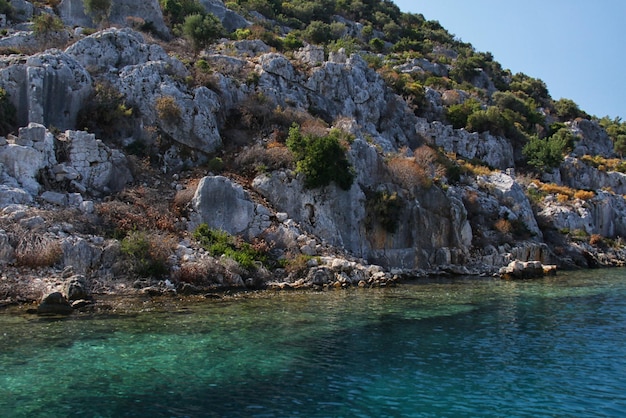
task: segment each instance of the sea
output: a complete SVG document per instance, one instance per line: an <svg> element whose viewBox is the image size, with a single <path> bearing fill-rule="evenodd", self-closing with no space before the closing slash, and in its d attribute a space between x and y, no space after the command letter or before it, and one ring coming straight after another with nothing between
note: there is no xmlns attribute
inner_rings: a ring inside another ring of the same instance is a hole
<svg viewBox="0 0 626 418"><path fill-rule="evenodd" d="M626 417L626 270L618 268L565 272L539 280L509 281L491 278L419 279L388 288L321 291L268 291L227 295L220 298L149 298L100 300L111 309L74 314L63 318L39 317L19 308L0 309L0 417Z"/></svg>

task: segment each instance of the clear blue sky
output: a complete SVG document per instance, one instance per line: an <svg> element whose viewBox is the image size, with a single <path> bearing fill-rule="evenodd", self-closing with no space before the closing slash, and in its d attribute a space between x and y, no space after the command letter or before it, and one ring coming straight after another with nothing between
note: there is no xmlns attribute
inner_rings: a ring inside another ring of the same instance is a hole
<svg viewBox="0 0 626 418"><path fill-rule="evenodd" d="M471 43L478 52L492 52L496 61L514 73L521 72L544 81L553 99L566 98L574 100L581 109L592 115L626 118L626 0L403 0L393 0L403 12L422 13L426 19L439 21L443 27L462 41Z"/></svg>

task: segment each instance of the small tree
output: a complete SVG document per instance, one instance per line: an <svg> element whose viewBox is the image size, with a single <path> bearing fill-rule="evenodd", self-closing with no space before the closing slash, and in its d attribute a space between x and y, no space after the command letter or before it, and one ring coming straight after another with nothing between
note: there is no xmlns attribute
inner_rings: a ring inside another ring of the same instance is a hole
<svg viewBox="0 0 626 418"><path fill-rule="evenodd" d="M94 22L98 25L104 25L108 20L111 10L112 4L112 0L84 0L84 5L85 13L90 16Z"/></svg>
<svg viewBox="0 0 626 418"><path fill-rule="evenodd" d="M64 29L64 25L60 18L55 15L47 13L42 13L33 19L33 31L36 36L42 39L46 47L50 44L56 34Z"/></svg>
<svg viewBox="0 0 626 418"><path fill-rule="evenodd" d="M536 136L532 137L522 150L523 155L527 158L528 164L540 170L555 168L559 166L564 159L564 155L572 146L574 139L573 133L566 129L561 129L551 136L545 139L540 139Z"/></svg>
<svg viewBox="0 0 626 418"><path fill-rule="evenodd" d="M191 14L186 17L182 26L182 33L192 44L195 51L198 51L205 47L212 42L222 36L226 32L220 20L214 15L209 13L207 14Z"/></svg>

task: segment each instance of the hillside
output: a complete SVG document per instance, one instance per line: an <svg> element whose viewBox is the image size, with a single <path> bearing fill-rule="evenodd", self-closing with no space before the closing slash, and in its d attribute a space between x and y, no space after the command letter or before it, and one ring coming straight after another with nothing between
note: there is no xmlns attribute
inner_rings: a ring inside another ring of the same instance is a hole
<svg viewBox="0 0 626 418"><path fill-rule="evenodd" d="M0 1L5 18L0 47L0 263L3 267L0 298L8 303L33 300L57 290L80 304L98 292L197 293L228 289L377 286L432 274L494 275L514 260L570 268L623 265L626 256L622 238L626 231L626 165L621 157L626 147L626 124L588 114L569 99L553 100L543 81L506 70L490 55L452 37L439 23L402 12L390 1L275 2L264 0L225 2L216 0Z"/></svg>

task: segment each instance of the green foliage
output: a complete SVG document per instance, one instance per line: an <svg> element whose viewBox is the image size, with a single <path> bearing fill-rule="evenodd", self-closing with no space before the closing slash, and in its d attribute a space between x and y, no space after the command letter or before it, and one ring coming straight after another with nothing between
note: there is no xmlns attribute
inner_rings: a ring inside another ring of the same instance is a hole
<svg viewBox="0 0 626 418"><path fill-rule="evenodd" d="M288 50L295 50L302 47L304 45L297 32L291 32L287 34L283 40L283 47Z"/></svg>
<svg viewBox="0 0 626 418"><path fill-rule="evenodd" d="M588 116L585 112L581 111L577 104L573 100L569 99L562 98L554 103L554 107L558 116L560 120L565 121L571 120L575 119L579 117L583 117L583 118Z"/></svg>
<svg viewBox="0 0 626 418"><path fill-rule="evenodd" d="M256 269L256 262L266 263L267 259L266 255L255 249L252 245L236 238L223 230L211 229L206 223L202 223L193 233L193 237L214 257L218 257L223 255L236 261L242 267L249 270Z"/></svg>
<svg viewBox="0 0 626 418"><path fill-rule="evenodd" d="M370 229L374 223L379 223L387 232L392 233L396 232L400 221L400 217L404 204L403 200L395 193L391 193L387 191L380 191L367 194L366 208L367 214L366 219L366 223Z"/></svg>
<svg viewBox="0 0 626 418"><path fill-rule="evenodd" d="M11 19L14 13L14 9L12 5L6 0L0 0L0 14L4 14L8 17L7 18Z"/></svg>
<svg viewBox="0 0 626 418"><path fill-rule="evenodd" d="M614 144L614 148L615 152L622 156L626 153L626 122L622 122L621 118L617 117L613 119L606 116L599 120L599 124L604 128L609 136L612 140Z"/></svg>
<svg viewBox="0 0 626 418"><path fill-rule="evenodd" d="M509 87L511 91L519 91L523 92L533 99L542 106L547 105L550 101L550 96L546 85L542 80L533 78L522 73L518 73L513 76Z"/></svg>
<svg viewBox="0 0 626 418"><path fill-rule="evenodd" d="M561 129L553 135L545 139L541 139L535 136L531 137L529 141L523 148L522 153L527 159L528 164L540 170L555 168L560 165L564 158L564 154L570 150L573 144L574 138L573 134L568 129Z"/></svg>
<svg viewBox="0 0 626 418"><path fill-rule="evenodd" d="M0 135L4 136L16 130L17 125L16 110L14 106L9 99L8 93L2 88L0 88Z"/></svg>
<svg viewBox="0 0 626 418"><path fill-rule="evenodd" d="M309 42L313 44L326 44L332 40L332 33L330 25L321 21L312 21L306 28L303 32L303 38Z"/></svg>
<svg viewBox="0 0 626 418"><path fill-rule="evenodd" d="M125 102L123 95L110 85L105 83L97 83L94 88L94 92L93 96L79 112L77 120L77 125L79 129L85 129L94 133L110 136L120 129L122 129L131 123L133 111Z"/></svg>
<svg viewBox="0 0 626 418"><path fill-rule="evenodd" d="M172 28L183 23L186 17L192 14L203 14L207 12L198 0L159 0L160 5L165 18L168 23Z"/></svg>
<svg viewBox="0 0 626 418"><path fill-rule="evenodd" d="M104 24L109 17L111 10L112 4L112 0L84 0L84 9L86 14L92 17L94 23L99 24Z"/></svg>
<svg viewBox="0 0 626 418"><path fill-rule="evenodd" d="M195 51L198 51L205 47L220 37L226 32L220 20L214 15L210 13L206 14L193 14L186 16L182 26L182 33L192 44Z"/></svg>
<svg viewBox="0 0 626 418"><path fill-rule="evenodd" d="M326 136L302 135L299 125L295 124L290 128L286 144L295 157L297 171L305 175L304 184L306 188L316 188L325 186L334 181L338 186L344 190L350 189L354 178L353 170L346 156L346 151L340 143L350 139L347 135L338 130L333 130Z"/></svg>
<svg viewBox="0 0 626 418"><path fill-rule="evenodd" d="M121 250L123 254L130 258L132 265L132 272L142 277L160 277L166 274L169 270L167 260L168 254L160 246L158 241L160 237L154 237L145 232L136 231L128 234L121 242Z"/></svg>
<svg viewBox="0 0 626 418"><path fill-rule="evenodd" d="M384 41L379 38L372 38L368 43L372 51L377 52L381 52L385 49L385 45Z"/></svg>
<svg viewBox="0 0 626 418"><path fill-rule="evenodd" d="M481 110L481 103L477 100L473 98L466 100L462 103L449 106L446 110L446 117L455 129L460 129L466 127L468 123L468 117L472 114Z"/></svg>
<svg viewBox="0 0 626 418"><path fill-rule="evenodd" d="M45 38L50 36L52 34L60 31L64 29L64 24L58 16L52 14L46 13L41 13L33 19L33 31L36 36Z"/></svg>

